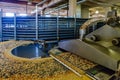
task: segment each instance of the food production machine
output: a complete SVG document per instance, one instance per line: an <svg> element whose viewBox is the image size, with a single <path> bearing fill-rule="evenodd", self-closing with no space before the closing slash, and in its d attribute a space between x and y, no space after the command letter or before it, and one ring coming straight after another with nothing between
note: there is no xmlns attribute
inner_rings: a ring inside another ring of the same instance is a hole
<svg viewBox="0 0 120 80"><path fill-rule="evenodd" d="M70 52L78 55L89 60L101 65L116 72L117 72L117 73L119 77L120 67L120 25L119 21L120 19L117 15L116 11L114 10L109 12L108 11L107 18L105 19L101 18L95 19L90 20L85 23L80 29L80 39L78 39L63 41L59 42L59 46L60 48ZM95 22L99 22L100 21L106 21L106 24L98 29L92 32L87 35L85 35L85 29ZM117 78L116 80L118 80Z"/></svg>

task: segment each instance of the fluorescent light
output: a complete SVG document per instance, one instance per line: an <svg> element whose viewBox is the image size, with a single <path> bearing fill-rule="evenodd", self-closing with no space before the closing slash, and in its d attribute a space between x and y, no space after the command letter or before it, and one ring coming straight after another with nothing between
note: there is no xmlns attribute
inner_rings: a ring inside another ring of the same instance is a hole
<svg viewBox="0 0 120 80"><path fill-rule="evenodd" d="M100 12L98 10L94 12L97 14Z"/></svg>
<svg viewBox="0 0 120 80"><path fill-rule="evenodd" d="M5 16L8 17L14 17L14 13L5 13Z"/></svg>
<svg viewBox="0 0 120 80"><path fill-rule="evenodd" d="M19 16L23 16L23 17L28 15L26 14L19 14Z"/></svg>

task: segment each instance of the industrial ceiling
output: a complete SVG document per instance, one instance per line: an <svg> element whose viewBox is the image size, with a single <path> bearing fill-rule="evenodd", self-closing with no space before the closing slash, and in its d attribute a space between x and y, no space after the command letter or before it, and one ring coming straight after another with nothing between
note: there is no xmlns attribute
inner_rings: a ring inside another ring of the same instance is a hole
<svg viewBox="0 0 120 80"><path fill-rule="evenodd" d="M32 14L32 13L35 9L35 5L41 2L46 1L40 5L39 8L43 10L46 9L46 10L53 9L59 6L69 3L68 1L70 0L0 0L0 7L3 11L4 12L10 12L19 13L23 13ZM84 1L83 3L80 3L84 6L86 6L93 9L89 9L92 11L96 10L95 6L96 7L98 8L96 9L102 9L100 10L103 11L105 10L102 10L103 9L98 7L104 7L108 6L107 7L111 6L120 7L120 0L77 0L77 2ZM68 8L64 8L64 10L63 9L60 11L65 12L65 10L69 9Z"/></svg>

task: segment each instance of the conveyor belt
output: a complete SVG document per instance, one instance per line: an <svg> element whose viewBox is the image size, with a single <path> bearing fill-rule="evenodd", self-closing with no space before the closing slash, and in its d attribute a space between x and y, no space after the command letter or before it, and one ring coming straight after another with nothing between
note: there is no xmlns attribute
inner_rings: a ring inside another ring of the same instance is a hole
<svg viewBox="0 0 120 80"><path fill-rule="evenodd" d="M85 79L86 80L109 80L109 79L115 72L104 67L94 63L81 57L71 53L67 52L63 52L58 49L52 49L51 51L50 49L50 53L49 51L51 58L52 56L55 60L59 62L72 71L79 76L81 77L79 78L84 77Z"/></svg>
<svg viewBox="0 0 120 80"><path fill-rule="evenodd" d="M72 71L76 74L81 78L84 78L86 80L93 80L91 79L96 80L85 73L85 72L74 66L71 65L73 64L71 64L63 59L62 59L59 57L52 54L51 56L50 54L51 57L55 59L55 60L59 62Z"/></svg>

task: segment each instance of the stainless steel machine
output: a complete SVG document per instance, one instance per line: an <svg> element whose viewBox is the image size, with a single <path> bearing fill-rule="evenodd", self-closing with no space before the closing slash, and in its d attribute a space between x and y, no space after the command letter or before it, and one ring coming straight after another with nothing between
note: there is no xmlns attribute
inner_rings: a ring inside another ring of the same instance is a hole
<svg viewBox="0 0 120 80"><path fill-rule="evenodd" d="M108 12L107 19L102 19L102 21L107 20L106 21L106 25L105 25L98 29L92 32L87 35L84 36L84 31L88 26L89 28L89 24L94 22L97 21L101 21L100 19L97 19L87 22L88 24L86 27L86 23L81 29L83 34L79 34L81 35L81 39L77 39L64 41L59 42L59 47L63 49L72 53L74 53L80 56L92 61L101 65L115 71L120 71L120 27L119 20L120 20L118 16L117 18L117 14L116 11L110 11L112 12Z"/></svg>

